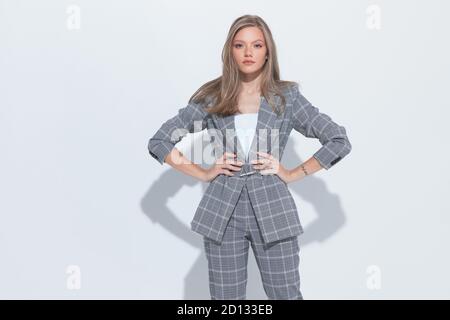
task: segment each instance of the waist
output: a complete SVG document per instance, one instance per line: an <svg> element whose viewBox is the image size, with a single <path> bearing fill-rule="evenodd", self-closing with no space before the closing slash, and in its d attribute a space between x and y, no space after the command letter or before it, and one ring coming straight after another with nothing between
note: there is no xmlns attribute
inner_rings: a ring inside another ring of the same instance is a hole
<svg viewBox="0 0 450 320"><path fill-rule="evenodd" d="M244 177L248 176L252 174L261 174L255 169L254 169L252 164L250 163L245 162L241 167L241 170L235 172L235 176L239 176Z"/></svg>

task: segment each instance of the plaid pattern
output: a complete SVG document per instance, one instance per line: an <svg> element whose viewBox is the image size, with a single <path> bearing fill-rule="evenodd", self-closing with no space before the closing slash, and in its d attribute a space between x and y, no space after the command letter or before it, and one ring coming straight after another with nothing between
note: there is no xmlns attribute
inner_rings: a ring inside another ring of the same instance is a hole
<svg viewBox="0 0 450 320"><path fill-rule="evenodd" d="M249 196L247 187L244 186L234 210L226 227L223 239L220 244L206 237L203 237L205 251L208 263L210 296L214 300L227 300L246 299L247 269L250 242L256 259L265 292L269 299L303 299L300 289L299 260L299 250L298 240L296 236L268 244L264 243Z"/></svg>
<svg viewBox="0 0 450 320"><path fill-rule="evenodd" d="M345 128L334 122L328 115L319 112L300 92L297 85L288 88L284 93L286 104L285 110L281 116L274 112L266 99L262 96L258 115L258 119L255 136L251 145L247 160L236 135L228 137L227 133L234 132L234 116L221 117L215 114L208 114L200 105L192 103L179 110L177 115L166 121L149 141L148 148L150 155L163 164L166 156L179 141L190 131L216 128L221 136L214 140L215 158L220 158L225 151L237 153L237 159L245 163L241 172L252 171L250 162L257 157L256 152L261 151L269 153L281 159L288 137L293 129L310 138L318 138L322 146L313 156L327 170L347 155L351 150L351 145L347 137ZM241 193L242 187L246 186L262 233L262 237L265 243L277 241L303 233L295 203L286 184L276 175L263 175L259 173L243 176L237 174L232 177L220 175L210 182L201 200L191 223L192 230L215 241L221 241L228 221ZM280 97L274 97L276 104L280 102ZM199 123L198 128L194 128L194 123ZM173 134L180 130L178 135Z"/></svg>

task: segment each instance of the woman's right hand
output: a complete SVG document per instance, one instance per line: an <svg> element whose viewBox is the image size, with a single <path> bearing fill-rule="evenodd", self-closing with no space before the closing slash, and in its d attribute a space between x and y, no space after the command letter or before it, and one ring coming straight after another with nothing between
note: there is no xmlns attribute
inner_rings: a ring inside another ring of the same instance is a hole
<svg viewBox="0 0 450 320"><path fill-rule="evenodd" d="M221 158L217 159L214 165L210 168L205 170L204 176L202 180L206 182L212 181L216 176L220 174L224 174L228 176L234 176L233 171L240 171L243 164L241 161L235 161L236 154L232 153L225 152Z"/></svg>

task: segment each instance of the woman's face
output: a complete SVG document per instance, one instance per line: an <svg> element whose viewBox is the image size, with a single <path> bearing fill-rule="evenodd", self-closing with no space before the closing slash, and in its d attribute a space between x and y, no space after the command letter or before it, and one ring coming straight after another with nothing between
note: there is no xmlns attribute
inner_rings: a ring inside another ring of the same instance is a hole
<svg viewBox="0 0 450 320"><path fill-rule="evenodd" d="M235 60L238 65L241 72L247 74L252 74L260 70L264 65L266 61L267 48L266 45L263 32L257 27L245 27L238 31L235 36L232 43L232 53ZM247 64L246 61L252 61Z"/></svg>

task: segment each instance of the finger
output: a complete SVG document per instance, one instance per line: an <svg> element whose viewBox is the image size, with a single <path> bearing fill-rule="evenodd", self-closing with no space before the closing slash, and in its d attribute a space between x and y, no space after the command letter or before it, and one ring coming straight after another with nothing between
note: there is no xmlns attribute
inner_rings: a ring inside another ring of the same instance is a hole
<svg viewBox="0 0 450 320"><path fill-rule="evenodd" d="M270 165L271 163L271 161L267 159L261 159L263 160L259 160L257 164L260 165L265 165L263 166L267 165Z"/></svg>
<svg viewBox="0 0 450 320"><path fill-rule="evenodd" d="M266 158L270 157L270 154L264 152L258 151L257 150L257 154L261 155L261 156Z"/></svg>
<svg viewBox="0 0 450 320"><path fill-rule="evenodd" d="M252 160L252 163L259 164L271 163L271 160L267 159L260 159L258 160Z"/></svg>
<svg viewBox="0 0 450 320"><path fill-rule="evenodd" d="M220 171L222 172L220 173L222 173L228 176L234 176L234 174L228 170L224 169Z"/></svg>
<svg viewBox="0 0 450 320"><path fill-rule="evenodd" d="M271 154L262 152L262 154L261 154L263 157L268 159L273 160L275 159L273 155Z"/></svg>
<svg viewBox="0 0 450 320"><path fill-rule="evenodd" d="M254 168L259 170L264 169L268 166L267 165L266 163L261 163L263 162L256 164L253 165L253 169Z"/></svg>
<svg viewBox="0 0 450 320"><path fill-rule="evenodd" d="M228 163L226 164L231 163L233 164L237 162L237 160L232 158L228 158L226 159L225 159L223 163Z"/></svg>
<svg viewBox="0 0 450 320"><path fill-rule="evenodd" d="M258 151L256 152L260 158L267 158L267 154L263 152Z"/></svg>
<svg viewBox="0 0 450 320"><path fill-rule="evenodd" d="M256 165L252 167L257 170L261 170L265 169L264 166L260 165Z"/></svg>
<svg viewBox="0 0 450 320"><path fill-rule="evenodd" d="M251 163L258 164L263 164L271 161L267 159L259 159L257 160L252 160Z"/></svg>
<svg viewBox="0 0 450 320"><path fill-rule="evenodd" d="M228 164L227 166L226 164L224 168L235 171L240 171L241 169L241 167L230 165Z"/></svg>
<svg viewBox="0 0 450 320"><path fill-rule="evenodd" d="M216 161L217 164L221 164L226 163L230 161L234 161L235 159L234 160L235 154L226 152L222 155L223 156Z"/></svg>
<svg viewBox="0 0 450 320"><path fill-rule="evenodd" d="M229 164L241 166L243 165L243 162L239 161L236 159L228 159L224 162L227 164Z"/></svg>
<svg viewBox="0 0 450 320"><path fill-rule="evenodd" d="M272 169L270 168L273 168L269 165L256 165L252 167L255 169L260 170Z"/></svg>
<svg viewBox="0 0 450 320"><path fill-rule="evenodd" d="M237 156L233 153L225 152L223 155L223 159L232 158L236 157Z"/></svg>

